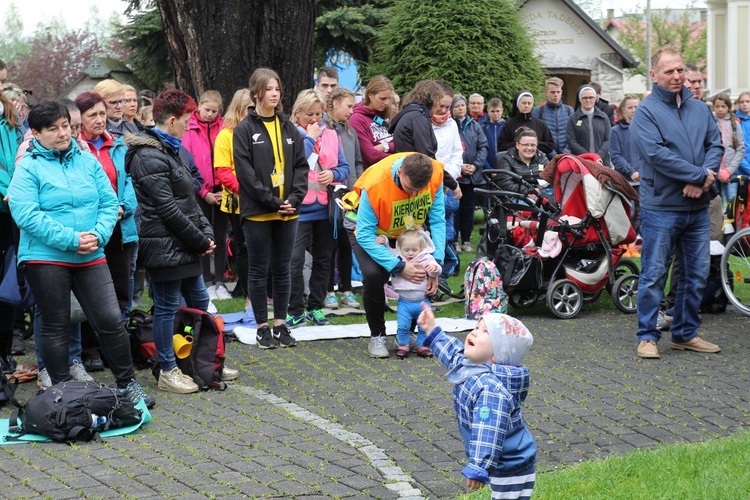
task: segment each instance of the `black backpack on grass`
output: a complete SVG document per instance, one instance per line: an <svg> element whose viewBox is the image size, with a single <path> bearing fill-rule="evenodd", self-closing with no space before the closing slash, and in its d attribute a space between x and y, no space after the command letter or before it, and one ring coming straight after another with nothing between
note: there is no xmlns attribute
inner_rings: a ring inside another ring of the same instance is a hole
<svg viewBox="0 0 750 500"><path fill-rule="evenodd" d="M22 407L14 411L10 420L10 431L14 433L42 435L58 442L89 441L97 437L100 431L139 424L142 418L142 411L116 388L94 382L67 381L56 384L33 397Z"/></svg>

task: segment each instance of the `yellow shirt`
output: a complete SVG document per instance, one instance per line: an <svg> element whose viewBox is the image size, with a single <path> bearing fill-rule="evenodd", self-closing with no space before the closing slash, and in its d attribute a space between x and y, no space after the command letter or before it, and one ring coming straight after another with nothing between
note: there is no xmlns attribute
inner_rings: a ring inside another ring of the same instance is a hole
<svg viewBox="0 0 750 500"><path fill-rule="evenodd" d="M280 122L277 115L273 121L262 120L269 134L275 160L274 173L274 177L284 174L285 166L285 161L282 140L282 132ZM277 213L270 213L247 217L248 220L257 221L288 220L298 218L298 215L288 216L283 216ZM284 184L282 180L279 186L279 198L284 200Z"/></svg>
<svg viewBox="0 0 750 500"><path fill-rule="evenodd" d="M231 168L233 174L235 174L235 169L233 157L233 129L229 128L223 128L216 137L214 148L214 168ZM238 195L231 192L226 187L222 186L222 201L220 205L220 210L226 213L239 214L240 212Z"/></svg>

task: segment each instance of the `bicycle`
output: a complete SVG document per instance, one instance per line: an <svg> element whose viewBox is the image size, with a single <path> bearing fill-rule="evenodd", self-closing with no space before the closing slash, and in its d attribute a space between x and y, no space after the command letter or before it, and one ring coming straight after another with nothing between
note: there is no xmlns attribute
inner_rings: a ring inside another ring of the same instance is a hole
<svg viewBox="0 0 750 500"><path fill-rule="evenodd" d="M735 233L726 245L721 260L721 277L723 290L732 305L745 316L750 316L750 299L746 298L744 303L738 295L746 289L750 292L750 286L744 286L750 283L750 226Z"/></svg>

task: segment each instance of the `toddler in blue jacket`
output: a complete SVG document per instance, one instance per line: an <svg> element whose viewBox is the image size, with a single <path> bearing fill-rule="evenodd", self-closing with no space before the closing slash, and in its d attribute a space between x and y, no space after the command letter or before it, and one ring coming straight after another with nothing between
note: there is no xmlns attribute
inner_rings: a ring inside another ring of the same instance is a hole
<svg viewBox="0 0 750 500"><path fill-rule="evenodd" d="M522 322L506 314L492 313L484 315L462 343L456 338L446 334L436 324L433 311L424 303L418 322L428 334L424 344L432 349L438 360L448 368L447 380L455 384L453 392L455 410L468 461L461 473L467 478L467 487L473 490L489 483L493 499L527 499L531 497L536 477L535 471L536 443L524 423L520 406L525 399L529 386L529 369L522 365L524 357L533 342L532 335Z"/></svg>

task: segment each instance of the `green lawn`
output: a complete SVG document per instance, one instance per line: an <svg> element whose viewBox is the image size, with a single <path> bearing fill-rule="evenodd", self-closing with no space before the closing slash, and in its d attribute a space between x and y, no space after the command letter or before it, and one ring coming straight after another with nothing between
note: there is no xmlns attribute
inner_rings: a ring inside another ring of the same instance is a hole
<svg viewBox="0 0 750 500"><path fill-rule="evenodd" d="M714 440L696 444L679 444L648 451L638 451L622 456L586 462L563 470L537 473L537 481L533 496L534 500L547 499L563 500L596 499L677 499L681 500L704 499L733 499L750 498L750 432L733 437ZM490 498L489 489L485 488L472 494L458 496L463 500L484 500Z"/></svg>

